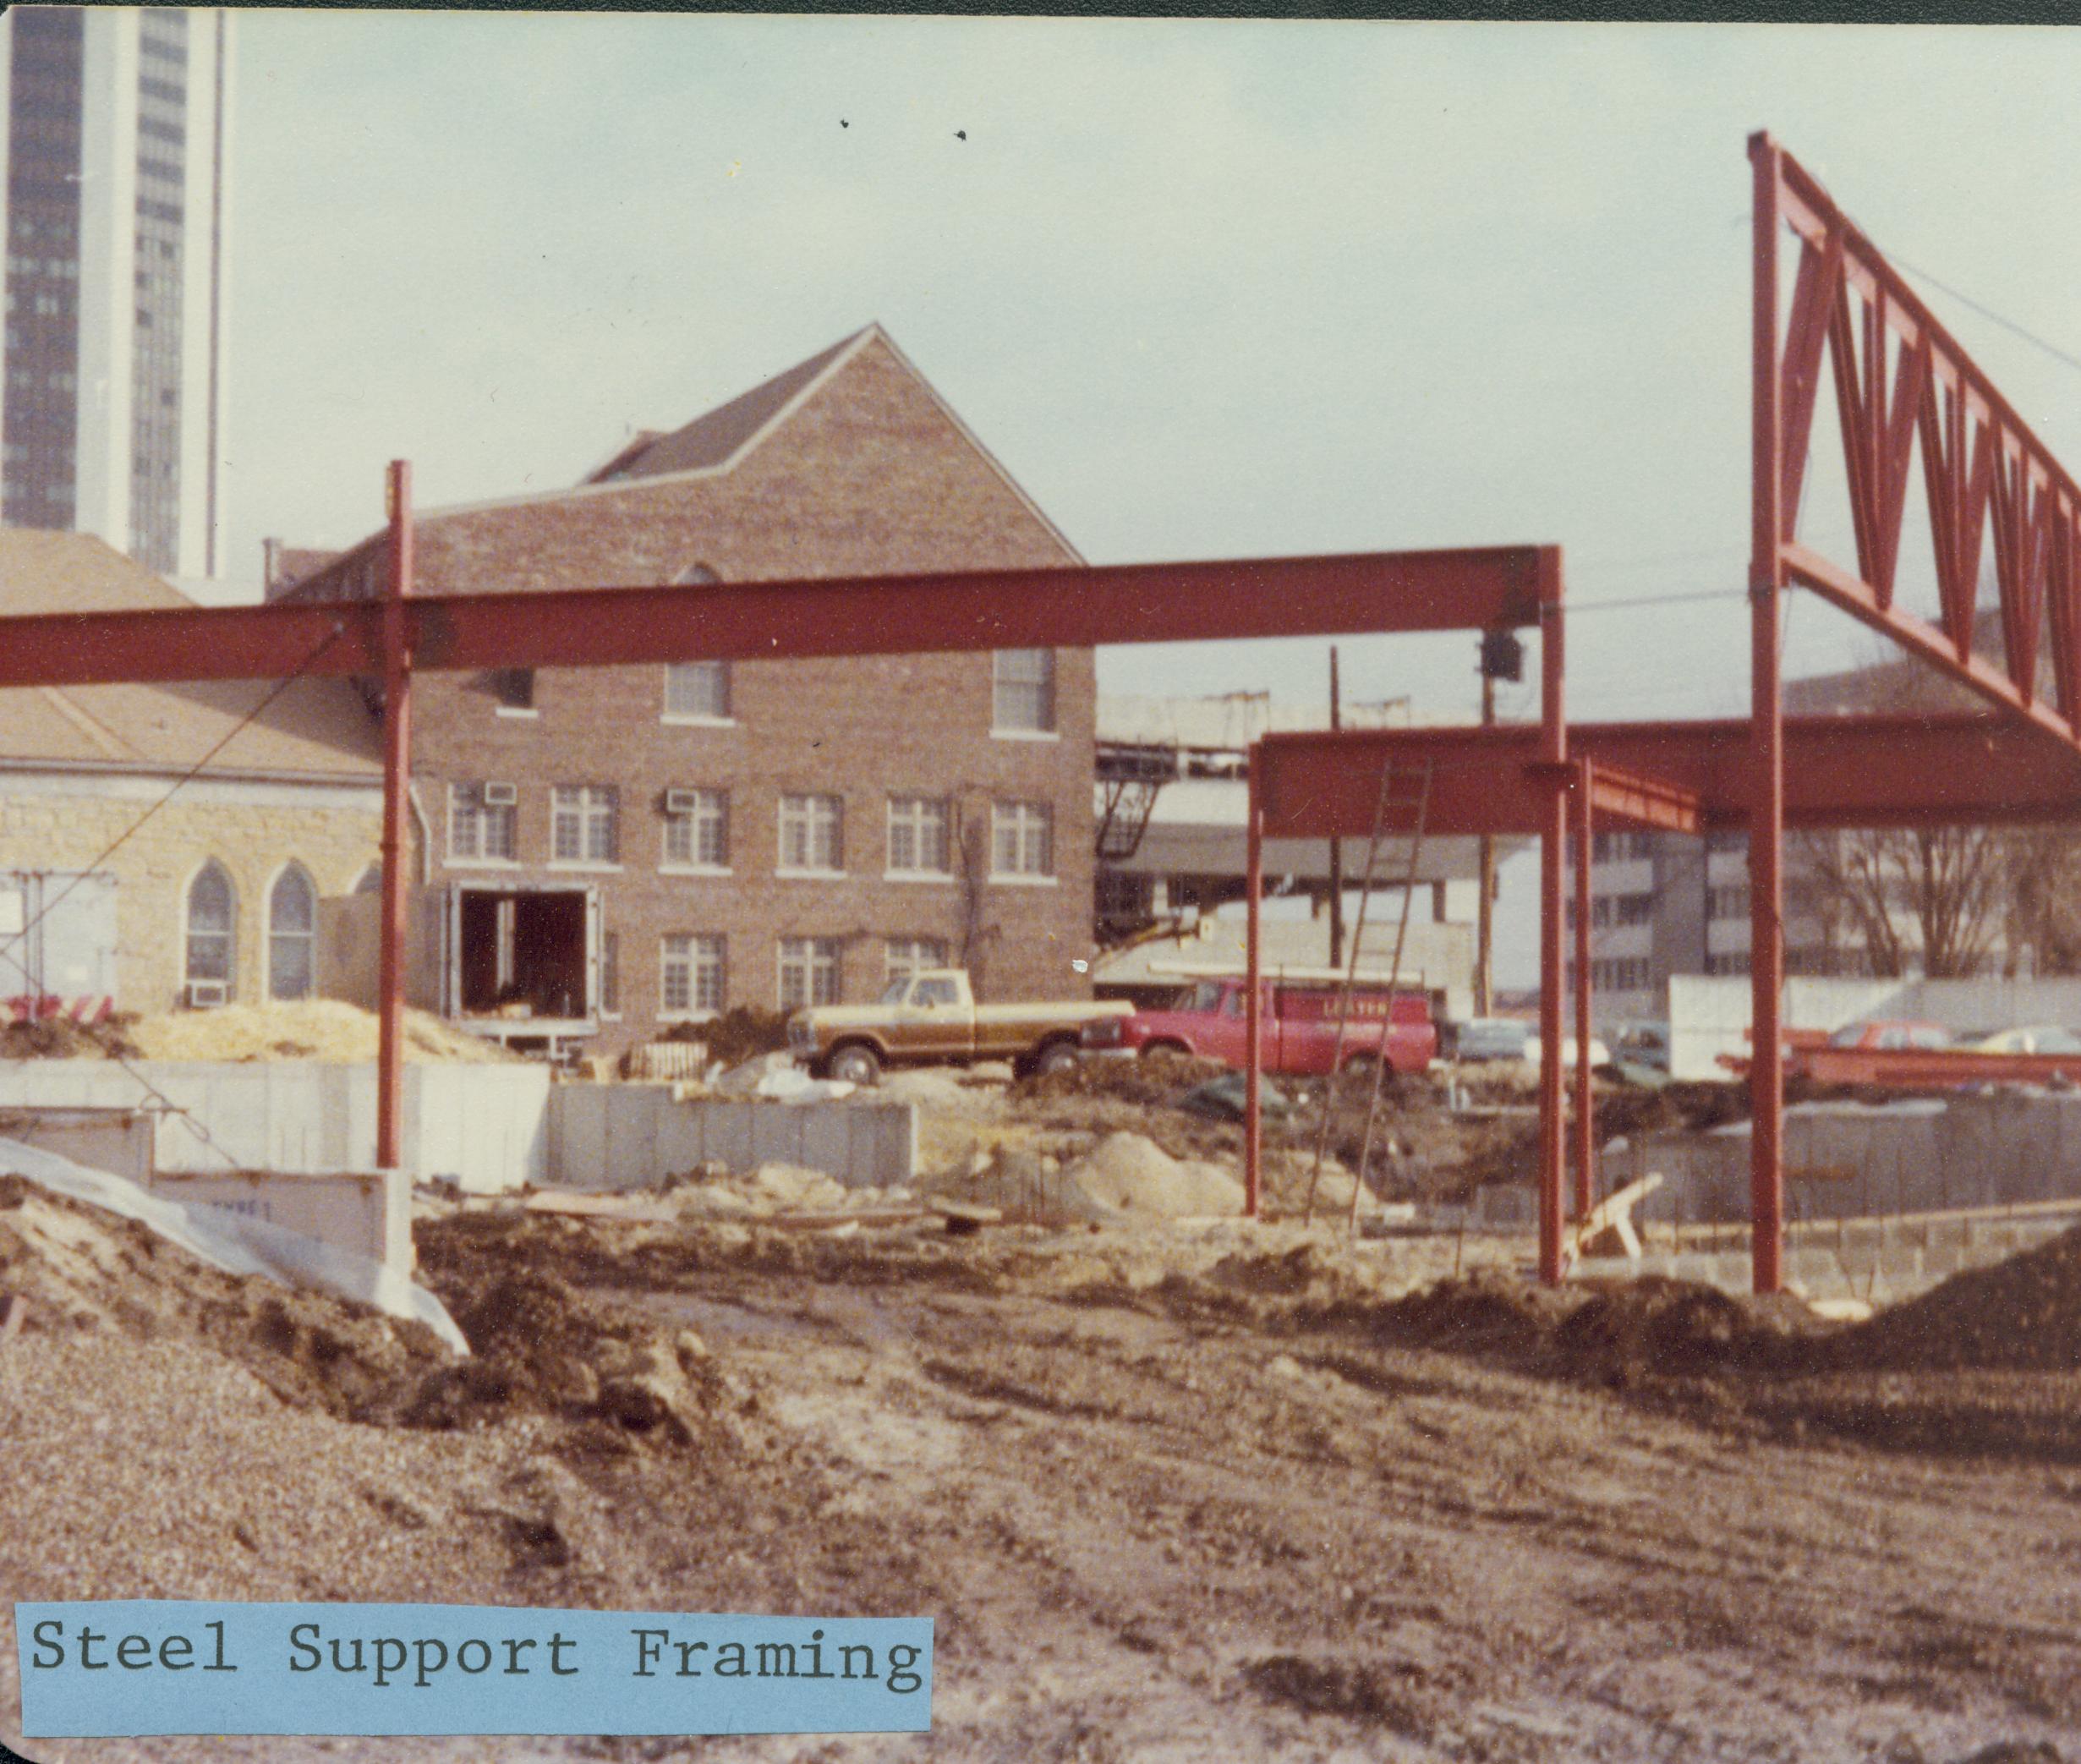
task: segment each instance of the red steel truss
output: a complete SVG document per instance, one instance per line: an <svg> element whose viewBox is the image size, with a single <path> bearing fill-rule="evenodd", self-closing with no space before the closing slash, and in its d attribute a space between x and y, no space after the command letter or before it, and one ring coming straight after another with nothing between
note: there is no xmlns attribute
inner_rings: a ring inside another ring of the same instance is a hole
<svg viewBox="0 0 2081 1764"><path fill-rule="evenodd" d="M1772 1292L1783 1280L1783 836L1788 786L1780 669L1783 595L1792 584L1806 586L1985 698L2013 722L2072 751L2081 741L2081 587L2077 559L2081 492L2040 441L1820 184L1765 133L1748 143L1753 171L1750 872L1753 1003L1752 1244L1755 1290ZM1827 557L1797 536L1824 352L1832 367L1857 554L1854 564ZM1919 443L1942 617L1936 627L1898 605L1895 593L1909 478ZM2003 653L1999 665L1974 651L1980 557L1992 529ZM1788 315L1779 323L1779 255L1788 229L1800 254ZM2040 693L2040 630L2049 633L2051 702Z"/></svg>

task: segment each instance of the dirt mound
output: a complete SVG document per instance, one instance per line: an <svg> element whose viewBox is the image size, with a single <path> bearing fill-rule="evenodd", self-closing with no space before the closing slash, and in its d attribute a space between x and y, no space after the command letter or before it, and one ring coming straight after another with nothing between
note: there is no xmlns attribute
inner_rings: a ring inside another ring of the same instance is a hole
<svg viewBox="0 0 2081 1764"><path fill-rule="evenodd" d="M1372 1310L1370 1318L1371 1333L1382 1342L1484 1356L1531 1356L1545 1348L1556 1329L1587 1296L1580 1288L1545 1288L1518 1277L1482 1270L1469 1276L1443 1281Z"/></svg>
<svg viewBox="0 0 2081 1764"><path fill-rule="evenodd" d="M336 1063L372 1062L377 1056L379 1018L342 1000L316 1000L263 1006L233 1005L216 1010L174 1012L140 1018L134 1024L134 1051L149 1060L249 1061L298 1058ZM404 1058L417 1063L497 1063L516 1059L498 1044L457 1030L425 1012L406 1011Z"/></svg>
<svg viewBox="0 0 2081 1764"><path fill-rule="evenodd" d="M1710 1287L1654 1276L1596 1290L1554 1328L1547 1348L1564 1372L1625 1389L1649 1379L1700 1378L1788 1365L1797 1348L1814 1340L1823 1327L1800 1301L1788 1296L1736 1296Z"/></svg>
<svg viewBox="0 0 2081 1764"><path fill-rule="evenodd" d="M1144 1136L1124 1131L1109 1134L1095 1149L1065 1169L1063 1175L1101 1206L1125 1213L1175 1218L1240 1213L1244 1198L1240 1184L1224 1170L1213 1164L1175 1160Z"/></svg>
<svg viewBox="0 0 2081 1764"><path fill-rule="evenodd" d="M286 1404L366 1424L442 1428L485 1424L524 1411L605 1425L620 1437L684 1444L709 1434L731 1392L698 1340L604 1317L558 1279L518 1267L441 1279L440 1292L473 1348L473 1358L458 1361L429 1329L329 1296L214 1270L134 1222L58 1197L17 1175L0 1174L0 1290L26 1297L29 1329L43 1332L111 1329L143 1339L183 1339L244 1366Z"/></svg>
<svg viewBox="0 0 2081 1764"><path fill-rule="evenodd" d="M657 1329L604 1316L556 1275L522 1267L477 1283L455 1275L436 1281L473 1350L473 1358L447 1366L421 1381L399 1413L408 1425L444 1427L485 1425L518 1408L556 1415L574 1421L605 1422L628 1435L691 1444L708 1433L709 1415L730 1393L699 1338L685 1330L669 1340Z"/></svg>
<svg viewBox="0 0 2081 1764"><path fill-rule="evenodd" d="M244 1365L286 1402L354 1419L375 1411L452 1356L430 1330L323 1294L288 1289L261 1278L224 1274L156 1236L144 1224L57 1196L18 1175L0 1173L0 1288L26 1297L29 1329L42 1331L113 1329L140 1339L187 1338Z"/></svg>
<svg viewBox="0 0 2081 1764"><path fill-rule="evenodd" d="M1138 1058L1087 1058L1059 1071L1016 1080L1007 1095L1013 1104L1079 1098L1109 1098L1137 1105L1176 1107L1189 1091L1230 1071L1220 1062L1184 1055L1158 1054Z"/></svg>
<svg viewBox="0 0 2081 1764"><path fill-rule="evenodd" d="M680 1025L665 1033L664 1039L699 1040L707 1045L710 1059L731 1066L764 1053L785 1050L789 1046L785 1014L738 1005L718 1017L700 1023Z"/></svg>
<svg viewBox="0 0 2081 1764"><path fill-rule="evenodd" d="M1969 1270L1841 1334L1832 1345L1830 1363L1844 1367L1909 1371L1977 1368L2072 1372L2081 1370L2081 1227L2035 1248L1983 1269Z"/></svg>
<svg viewBox="0 0 2081 1764"><path fill-rule="evenodd" d="M61 1016L45 1017L32 1022L12 1021L0 1027L0 1060L135 1058L141 1051L129 1033L137 1020L134 1014L116 1013L95 1024L83 1024Z"/></svg>

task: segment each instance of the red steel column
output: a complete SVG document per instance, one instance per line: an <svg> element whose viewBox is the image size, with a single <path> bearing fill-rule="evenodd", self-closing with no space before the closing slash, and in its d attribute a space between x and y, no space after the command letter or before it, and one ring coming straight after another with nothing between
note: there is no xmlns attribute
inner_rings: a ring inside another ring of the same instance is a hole
<svg viewBox="0 0 2081 1764"><path fill-rule="evenodd" d="M1262 890L1263 814L1260 799L1260 755L1254 750L1250 757L1247 781L1246 1079L1245 1148L1246 1216L1255 1219L1260 1215L1262 1177L1262 1130L1261 1110L1262 1063L1261 899Z"/></svg>
<svg viewBox="0 0 2081 1764"><path fill-rule="evenodd" d="M384 805L381 847L381 866L377 1134L376 1163L383 1170L397 1169L402 1162L402 1082L403 960L408 899L405 847L410 750L410 672L403 602L410 592L413 562L409 463L395 460L389 468L388 588L384 616Z"/></svg>
<svg viewBox="0 0 2081 1764"><path fill-rule="evenodd" d="M1593 766L1586 758L1577 764L1574 781L1574 850L1576 1060L1574 1090L1574 1217L1579 1223L1586 1217L1593 1203L1594 1116L1590 1054L1592 994L1591 946L1592 814Z"/></svg>
<svg viewBox="0 0 2081 1764"><path fill-rule="evenodd" d="M1566 730L1563 692L1563 639L1561 577L1558 562L1541 572L1542 702L1542 760L1549 770L1550 793L1542 809L1542 844L1540 1023L1542 1055L1539 1080L1540 1132L1539 1274L1542 1282L1558 1285L1562 1276L1564 1134L1561 1054L1563 1034L1563 863L1567 830Z"/></svg>
<svg viewBox="0 0 2081 1764"><path fill-rule="evenodd" d="M1752 1037L1751 1097L1752 1278L1756 1293L1777 1292L1782 1283L1783 1186L1782 862L1783 792L1783 745L1780 683L1781 599L1786 585L1780 555L1787 512L1783 507L1783 433L1777 362L1780 151L1766 133L1757 133L1749 142L1754 174L1753 227L1752 547L1750 585L1752 610L1751 792L1749 830L1751 910Z"/></svg>

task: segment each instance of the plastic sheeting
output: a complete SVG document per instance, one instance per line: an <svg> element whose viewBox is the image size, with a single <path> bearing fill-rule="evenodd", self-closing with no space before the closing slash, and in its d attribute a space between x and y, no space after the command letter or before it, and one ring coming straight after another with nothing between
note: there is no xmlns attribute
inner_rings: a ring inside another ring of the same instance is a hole
<svg viewBox="0 0 2081 1764"><path fill-rule="evenodd" d="M52 1152L0 1137L0 1170L16 1174L55 1193L134 1219L205 1263L233 1275L261 1275L287 1285L325 1290L396 1318L424 1323L459 1355L470 1352L466 1339L440 1301L395 1268L267 1221L205 1206L186 1205L151 1194L123 1178L85 1166Z"/></svg>

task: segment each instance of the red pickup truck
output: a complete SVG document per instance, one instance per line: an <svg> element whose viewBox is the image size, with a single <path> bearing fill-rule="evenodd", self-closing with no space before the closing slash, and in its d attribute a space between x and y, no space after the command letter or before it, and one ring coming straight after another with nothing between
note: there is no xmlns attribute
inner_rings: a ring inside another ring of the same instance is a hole
<svg viewBox="0 0 2081 1764"><path fill-rule="evenodd" d="M1361 986L1352 989L1340 1044L1338 1034L1341 990L1336 983L1297 983L1264 982L1261 1043L1263 1071L1290 1075L1323 1075L1336 1063L1345 1069L1381 1059L1391 1072L1414 1073L1426 1070L1438 1055L1438 1037L1425 993ZM1247 989L1240 978L1209 978L1197 983L1167 1010L1143 1011L1088 1024L1083 1033L1083 1046L1098 1052L1186 1053L1241 1068L1246 1061Z"/></svg>

